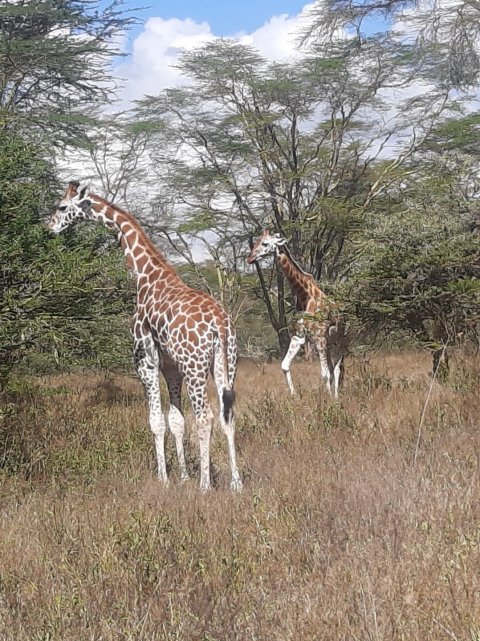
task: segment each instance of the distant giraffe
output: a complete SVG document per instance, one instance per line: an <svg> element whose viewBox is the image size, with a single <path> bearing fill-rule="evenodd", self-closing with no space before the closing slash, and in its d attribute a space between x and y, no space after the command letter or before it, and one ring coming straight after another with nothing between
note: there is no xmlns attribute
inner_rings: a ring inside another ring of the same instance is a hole
<svg viewBox="0 0 480 641"><path fill-rule="evenodd" d="M291 339L289 347L281 365L291 393L295 392L290 372L290 366L295 356L307 339L313 342L319 355L322 377L330 394L338 399L339 388L343 382L345 350L343 328L339 320L332 321L331 314L337 306L330 301L315 281L312 275L306 272L296 263L287 247L287 240L277 233L273 234L266 228L257 240L246 262L250 264L272 253L277 257L279 264L291 286L296 299L296 311L305 313L295 322L295 332ZM332 361L334 348L337 353Z"/></svg>
<svg viewBox="0 0 480 641"><path fill-rule="evenodd" d="M166 423L162 413L159 383L159 371L163 373L168 389L170 400L168 424L175 438L181 479L188 479L183 442L185 424L181 404L181 390L184 379L196 419L200 450L200 486L202 490L210 489L210 441L213 419L207 395L207 380L210 371L213 375L220 403L220 422L227 439L231 470L231 488L239 491L243 486L237 467L234 440L234 383L237 361L237 348L235 331L227 313L213 297L186 285L161 253L153 244L135 218L130 214L100 197L90 193L76 181L72 181L48 224L51 231L58 234L79 219L98 221L117 231L120 244L125 254L128 267L134 271L137 279L137 303L131 329L134 341L134 360L137 372L145 388L149 404L149 423L155 439L159 479L168 482L165 460L164 445Z"/></svg>

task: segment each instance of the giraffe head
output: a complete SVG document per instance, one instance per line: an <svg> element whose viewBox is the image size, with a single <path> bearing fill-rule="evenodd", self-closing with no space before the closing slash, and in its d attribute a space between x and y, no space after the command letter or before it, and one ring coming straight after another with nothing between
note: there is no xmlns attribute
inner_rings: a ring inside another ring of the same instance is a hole
<svg viewBox="0 0 480 641"><path fill-rule="evenodd" d="M276 249L286 244L287 240L278 233L272 234L269 229L265 229L260 236L254 245L249 256L247 258L247 263L251 264L256 261L276 251Z"/></svg>
<svg viewBox="0 0 480 641"><path fill-rule="evenodd" d="M91 213L91 200L87 197L88 193L88 185L81 187L79 181L71 181L68 186L62 199L56 208L47 224L48 227L53 233L58 234L66 229L75 222L80 219L88 218Z"/></svg>

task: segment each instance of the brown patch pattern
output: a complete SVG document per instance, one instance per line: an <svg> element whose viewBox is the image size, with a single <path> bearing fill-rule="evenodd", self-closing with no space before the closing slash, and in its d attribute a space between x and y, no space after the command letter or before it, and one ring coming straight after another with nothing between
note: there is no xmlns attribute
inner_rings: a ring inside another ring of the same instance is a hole
<svg viewBox="0 0 480 641"><path fill-rule="evenodd" d="M148 399L150 427L155 437L159 477L167 483L164 448L166 422L162 412L159 385L159 371L163 373L169 391L170 405L168 424L175 437L181 478L188 479L183 447L184 420L181 402L181 388L184 380L196 419L200 445L201 488L206 491L210 486L210 459L209 451L213 417L207 396L207 381L210 371L213 375L220 404L220 423L227 438L232 475L231 489L241 489L242 483L237 469L234 442L233 390L237 361L237 349L235 329L227 313L215 299L206 293L194 290L185 284L131 214L93 194L85 195L85 189L78 192L79 183L71 182L49 225L57 234L78 219L91 219L115 228L129 268L133 270L137 279L137 303L131 329L134 345L134 360L138 374L144 385Z"/></svg>
<svg viewBox="0 0 480 641"><path fill-rule="evenodd" d="M305 316L297 319L287 354L281 364L292 395L294 390L289 367L295 356L307 340L313 343L319 355L322 376L329 392L337 398L339 388L343 380L344 368L344 357L346 349L342 322L338 316L333 320L330 312L336 305L328 298L315 281L312 275L302 270L292 257L286 245L286 240L277 234L273 235L266 228L255 243L246 261L250 264L269 254L274 253L284 274L290 285L295 296L297 312L304 312Z"/></svg>

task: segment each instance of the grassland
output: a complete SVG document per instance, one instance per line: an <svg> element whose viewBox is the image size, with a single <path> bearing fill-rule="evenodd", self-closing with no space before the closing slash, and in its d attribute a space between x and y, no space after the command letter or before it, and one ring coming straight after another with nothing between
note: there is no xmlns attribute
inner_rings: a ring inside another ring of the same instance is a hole
<svg viewBox="0 0 480 641"><path fill-rule="evenodd" d="M351 360L347 365L346 389L340 403L334 403L319 390L317 364L295 363L293 372L300 394L290 399L277 364L241 363L237 387L237 444L246 489L239 495L230 493L226 447L219 429L214 434L212 454L215 489L205 496L198 492L197 441L190 426L187 443L191 482L179 485L172 437L168 437L168 460L172 483L167 490L155 481L155 461L143 392L135 378L89 373L36 380L16 398L16 406L4 404L0 428L0 640L5 641L204 641L403 640L451 639L458 641L480 641L480 433L479 429L480 367L477 358L456 355L449 384L435 384L422 423L421 417L430 384L428 356L412 353L378 355L369 362Z"/></svg>

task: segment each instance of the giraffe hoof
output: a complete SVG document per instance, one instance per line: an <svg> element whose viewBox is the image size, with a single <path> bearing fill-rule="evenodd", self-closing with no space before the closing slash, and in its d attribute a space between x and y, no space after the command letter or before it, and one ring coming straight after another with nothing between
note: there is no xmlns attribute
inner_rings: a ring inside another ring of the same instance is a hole
<svg viewBox="0 0 480 641"><path fill-rule="evenodd" d="M243 484L241 480L239 479L235 479L237 480L232 480L230 483L230 489L233 491L237 492L241 492L243 488Z"/></svg>
<svg viewBox="0 0 480 641"><path fill-rule="evenodd" d="M180 478L180 482L183 483L189 480L190 478L188 474L188 473L184 472L186 473L182 473Z"/></svg>
<svg viewBox="0 0 480 641"><path fill-rule="evenodd" d="M210 491L211 489L211 487L209 483L200 483L200 489L201 493L206 493Z"/></svg>

